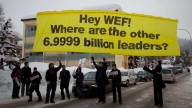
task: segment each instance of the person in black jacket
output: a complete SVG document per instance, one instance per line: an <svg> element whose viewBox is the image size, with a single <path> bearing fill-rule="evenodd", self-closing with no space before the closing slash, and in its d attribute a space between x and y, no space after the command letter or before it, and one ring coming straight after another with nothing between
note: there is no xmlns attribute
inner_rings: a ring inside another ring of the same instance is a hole
<svg viewBox="0 0 192 108"><path fill-rule="evenodd" d="M20 83L21 74L20 65L21 64L17 63L15 68L13 70L11 74L11 77L13 81L13 88L12 95L12 99L19 98Z"/></svg>
<svg viewBox="0 0 192 108"><path fill-rule="evenodd" d="M112 84L113 96L113 103L116 103L116 88L118 92L119 105L120 104L122 104L122 100L121 89L121 74L120 70L116 68L116 64L113 64L112 67L112 69L110 73L109 74L109 78L113 79L112 80Z"/></svg>
<svg viewBox="0 0 192 108"><path fill-rule="evenodd" d="M91 57L92 61L94 65L97 70L96 75L96 82L98 87L99 97L98 103L101 102L105 103L106 101L105 94L106 90L106 86L109 82L108 83L108 78L106 74L107 66L106 62L105 61L107 59L103 58L103 60L104 62L100 65L97 65L94 60L94 57Z"/></svg>
<svg viewBox="0 0 192 108"><path fill-rule="evenodd" d="M22 85L21 90L21 96L24 96L25 86L26 84L26 94L28 97L29 93L29 87L30 83L31 69L29 66L29 63L27 61L23 64L26 65L21 69L22 75L21 81Z"/></svg>
<svg viewBox="0 0 192 108"><path fill-rule="evenodd" d="M162 91L162 84L163 80L162 79L162 75L161 71L162 69L161 65L161 61L158 61L158 65L154 68L156 69L150 70L148 67L144 66L143 69L144 70L151 73L152 75L153 73L153 80L154 86L153 84L154 88L154 98L155 106L163 106L163 102Z"/></svg>
<svg viewBox="0 0 192 108"><path fill-rule="evenodd" d="M73 76L75 80L76 78L76 86L78 97L81 98L82 96L81 90L83 86L84 73L83 75L81 68L82 67L78 67L74 75Z"/></svg>
<svg viewBox="0 0 192 108"><path fill-rule="evenodd" d="M60 99L64 100L65 98L64 89L64 87L68 98L69 99L70 99L69 88L69 84L71 76L69 71L67 70L66 69L65 65L62 66L62 72L61 70L59 78L61 81L60 82L61 96L62 98Z"/></svg>
<svg viewBox="0 0 192 108"><path fill-rule="evenodd" d="M29 98L28 102L32 102L32 94L34 90L36 91L38 98L38 102L42 101L42 97L40 92L39 89L39 85L41 82L41 78L42 80L41 74L38 72L36 67L34 67L34 71L31 76L30 79L31 83L30 87Z"/></svg>
<svg viewBox="0 0 192 108"><path fill-rule="evenodd" d="M46 72L45 78L47 82L47 88L46 99L45 104L49 103L49 99L51 103L55 103L54 98L57 85L57 73L60 69L62 65L61 61L59 61L59 66L56 68L55 68L53 63L51 63L49 64L49 68ZM50 97L50 93L52 90L51 97L52 98L48 98Z"/></svg>

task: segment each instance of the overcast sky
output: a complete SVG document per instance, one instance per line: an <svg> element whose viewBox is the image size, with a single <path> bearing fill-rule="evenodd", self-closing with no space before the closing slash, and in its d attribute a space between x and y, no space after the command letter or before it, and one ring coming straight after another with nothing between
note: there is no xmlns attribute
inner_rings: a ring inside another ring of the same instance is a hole
<svg viewBox="0 0 192 108"><path fill-rule="evenodd" d="M192 11L191 13L192 7L192 0L0 0L0 1L3 5L6 18L11 18L13 23L15 27L14 31L16 31L23 35L23 23L21 20L24 16L33 15L34 15L38 12L43 11L50 11L57 10L55 11L68 10L72 10L81 9L92 6L96 6L112 4L116 4L120 5L125 12L131 13L146 14L156 16L166 17L167 18L178 19L179 23L178 24L178 28L182 29L186 29L188 31L192 34ZM186 31L182 30L178 30L178 37L189 39L189 35Z"/></svg>

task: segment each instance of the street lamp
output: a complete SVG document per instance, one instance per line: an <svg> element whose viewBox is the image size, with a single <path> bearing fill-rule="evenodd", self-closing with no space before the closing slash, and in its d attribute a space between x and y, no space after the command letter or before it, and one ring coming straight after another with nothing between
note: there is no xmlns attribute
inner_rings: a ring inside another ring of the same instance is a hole
<svg viewBox="0 0 192 108"><path fill-rule="evenodd" d="M191 42L192 37L189 31L185 29L179 29L177 30L182 30L188 33L190 37L190 44Z"/></svg>
<svg viewBox="0 0 192 108"><path fill-rule="evenodd" d="M191 47L192 42L192 37L189 31L185 29L179 29L177 30L182 30L188 33L190 37L190 45ZM190 52L190 49L189 50ZM189 48L190 48L190 47L189 47Z"/></svg>
<svg viewBox="0 0 192 108"><path fill-rule="evenodd" d="M187 32L190 37L190 47L192 43L192 37L189 31L185 29L180 29L180 28L177 30L182 30L186 32ZM189 48L189 50L190 50L190 49Z"/></svg>

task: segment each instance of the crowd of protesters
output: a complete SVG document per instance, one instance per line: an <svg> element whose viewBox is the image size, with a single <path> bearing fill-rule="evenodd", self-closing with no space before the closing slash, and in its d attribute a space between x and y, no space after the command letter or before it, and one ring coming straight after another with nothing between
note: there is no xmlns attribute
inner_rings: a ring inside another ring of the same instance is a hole
<svg viewBox="0 0 192 108"><path fill-rule="evenodd" d="M21 87L21 96L24 96L25 93L29 98L28 102L32 102L32 95L33 91L35 91L38 97L38 102L40 102L43 100L40 92L39 87L41 83L42 78L41 75L36 67L33 68L33 72L31 72L31 69L28 62L24 62L24 66L21 70L19 62L12 71L11 77L13 81L13 85L12 98L13 99L19 98L20 85ZM95 80L97 84L99 97L98 102L98 103L102 102L103 104L106 102L106 98L105 94L106 90L106 85L110 84L109 83L108 78L112 79L113 102L114 103L116 103L117 99L116 98L116 92L117 90L119 104L122 104L121 83L121 73L119 69L117 69L116 64L112 64L112 69L109 73L108 77L106 73L107 69L107 65L106 60L107 59L103 58L103 62L100 64L96 64L94 57L91 57L92 62L96 69L97 69L95 77ZM45 75L45 79L47 83L46 96L45 100L45 104L50 103L55 103L54 96L55 98L55 93L57 86L57 72L61 69L59 76L60 84L61 96L61 100L65 100L65 96L64 89L66 93L68 100L70 100L69 85L70 80L71 76L69 70L66 70L66 66L62 64L60 60L59 62L59 66L55 68L53 63L49 64ZM161 63L159 60L158 64L155 69L151 70L145 66L144 67L143 69L153 74L154 78L153 83L154 81L154 98L155 106L163 106L162 89L161 85L162 83L161 67ZM76 68L76 72L72 75L75 80L76 78L76 84L78 96L80 98L83 96L81 92L83 85L84 74L83 73L81 67Z"/></svg>

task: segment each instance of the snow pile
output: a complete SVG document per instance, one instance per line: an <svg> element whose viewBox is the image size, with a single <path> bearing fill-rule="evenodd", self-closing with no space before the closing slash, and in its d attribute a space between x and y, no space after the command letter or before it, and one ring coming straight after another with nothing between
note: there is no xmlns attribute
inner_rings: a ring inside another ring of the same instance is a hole
<svg viewBox="0 0 192 108"><path fill-rule="evenodd" d="M7 70L2 71L4 70L0 70L0 99L4 97L8 97L7 96L11 97L12 91L12 84L11 73L10 69L9 71Z"/></svg>

